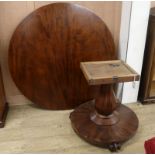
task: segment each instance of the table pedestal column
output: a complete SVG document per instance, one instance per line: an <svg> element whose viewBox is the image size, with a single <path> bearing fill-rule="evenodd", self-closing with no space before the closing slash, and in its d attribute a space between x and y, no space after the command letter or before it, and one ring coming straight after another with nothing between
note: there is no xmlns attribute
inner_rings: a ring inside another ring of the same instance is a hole
<svg viewBox="0 0 155 155"><path fill-rule="evenodd" d="M90 101L81 105L73 111L70 115L72 126L75 132L82 138L88 142L95 145L103 147L108 148L112 151L116 151L120 148L121 144L130 138L134 135L138 127L138 121L137 117L134 112L127 107L119 103L115 96L112 85L101 85L100 90L95 100L95 103L94 101Z"/></svg>

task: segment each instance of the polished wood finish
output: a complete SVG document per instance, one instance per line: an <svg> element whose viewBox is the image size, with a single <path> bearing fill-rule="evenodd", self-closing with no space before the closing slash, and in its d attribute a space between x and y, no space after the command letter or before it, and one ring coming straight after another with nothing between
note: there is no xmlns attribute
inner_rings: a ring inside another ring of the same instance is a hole
<svg viewBox="0 0 155 155"><path fill-rule="evenodd" d="M119 104L119 102L117 102L114 91L113 90L113 85L102 85L101 84L100 89L97 96L96 95L95 103L96 101L95 107L98 113L103 115L107 115L106 116L111 114L117 107ZM104 101L104 105L103 103Z"/></svg>
<svg viewBox="0 0 155 155"><path fill-rule="evenodd" d="M12 77L17 86L25 96L38 105L43 108L52 109L68 109L73 108L88 100L94 98L96 91L99 87L94 87L88 86L80 70L80 61L87 61L110 60L116 59L116 55L114 47L114 43L111 35L108 29L102 20L92 12L85 8L77 5L66 3L55 3L39 8L23 20L14 33L10 43L9 54L9 66Z"/></svg>
<svg viewBox="0 0 155 155"><path fill-rule="evenodd" d="M9 103L15 105L19 104L21 105L29 103L29 100L26 98L24 96L19 90L14 83L14 82L10 76L8 65L8 49L10 40L13 33L15 29L22 20L33 11L41 7L51 3L55 3L55 1L14 1L10 2L6 1L1 1L0 4L0 43L0 54L2 71L3 77L3 81L5 85L5 91L7 95L7 99ZM91 10L97 15L105 22L109 29L114 39L115 44L117 49L119 42L120 20L121 22L121 12L122 2L120 1L70 1L70 3L77 4L86 7ZM10 23L10 20L7 19L12 19Z"/></svg>
<svg viewBox="0 0 155 155"><path fill-rule="evenodd" d="M102 118L102 115L98 120L94 120L92 115L94 114L95 116L95 107L93 102L88 102L81 105L72 113L71 112L70 118L72 122L72 126L75 132L82 138L88 142L95 145L102 147L108 148L112 151L115 151L119 149L121 144L131 138L135 133L138 127L138 121L137 117L134 112L125 106L124 105L118 106L115 110L113 114L115 116L111 118ZM100 118L104 122L102 123L97 123ZM118 119L116 120L113 119Z"/></svg>
<svg viewBox="0 0 155 155"><path fill-rule="evenodd" d="M8 103L6 101L4 88L2 76L1 70L1 66L0 69L0 128L4 127L7 114L8 110Z"/></svg>
<svg viewBox="0 0 155 155"><path fill-rule="evenodd" d="M97 62L90 62L82 63L82 70L87 80L88 84L93 84L89 82L89 76L93 83L94 84L99 84L98 81L100 79L100 89L95 99L95 102L92 101L85 103L77 108L70 115L72 126L76 133L81 137L92 144L108 148L112 151L116 151L120 148L122 143L129 139L135 134L138 127L138 119L135 113L131 110L122 104L117 100L113 90L113 83L124 81L132 81L131 75L137 78L133 78L136 82L139 78L139 75L134 71L128 65L123 62L119 61L119 67L118 65L118 60L116 66L116 61L111 61L109 64L109 61L102 62L101 60ZM111 81L114 75L117 76L118 80ZM111 66L115 66L117 68L111 70ZM96 81L96 77L98 74L98 80ZM106 66L110 64L110 67Z"/></svg>
<svg viewBox="0 0 155 155"><path fill-rule="evenodd" d="M144 59L143 64L141 77L139 93L138 98L142 103L154 103L155 101L155 94L154 83L155 65L155 49L154 51L155 45L155 8L152 8L150 14L148 26L148 29L146 43L144 55Z"/></svg>

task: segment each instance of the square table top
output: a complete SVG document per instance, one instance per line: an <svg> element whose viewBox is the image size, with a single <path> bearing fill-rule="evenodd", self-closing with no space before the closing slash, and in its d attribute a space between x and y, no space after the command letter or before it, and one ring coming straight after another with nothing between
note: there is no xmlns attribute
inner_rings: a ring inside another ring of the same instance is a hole
<svg viewBox="0 0 155 155"><path fill-rule="evenodd" d="M89 85L93 85L108 84L122 82L136 81L139 80L139 76L137 72L133 70L130 66L121 60L114 60L110 61L99 61L81 62L80 65L81 69L86 79L89 84Z"/></svg>

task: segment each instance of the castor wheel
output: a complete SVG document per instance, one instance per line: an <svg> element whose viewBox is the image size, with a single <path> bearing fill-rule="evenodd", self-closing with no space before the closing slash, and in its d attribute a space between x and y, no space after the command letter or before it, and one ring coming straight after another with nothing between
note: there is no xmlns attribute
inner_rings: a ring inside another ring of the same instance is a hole
<svg viewBox="0 0 155 155"><path fill-rule="evenodd" d="M108 148L111 152L115 152L119 150L120 150L121 146L121 144L119 143L111 143L108 147Z"/></svg>

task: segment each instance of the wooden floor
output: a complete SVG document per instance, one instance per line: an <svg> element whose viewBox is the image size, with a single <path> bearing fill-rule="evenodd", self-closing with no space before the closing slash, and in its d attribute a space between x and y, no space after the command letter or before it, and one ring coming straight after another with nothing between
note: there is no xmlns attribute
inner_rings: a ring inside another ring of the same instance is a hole
<svg viewBox="0 0 155 155"><path fill-rule="evenodd" d="M31 105L20 105L16 106L11 106L7 119L5 128L0 129L0 153L110 153L108 150L101 148L96 147L89 144L79 138L74 132L71 127L69 117L69 113L72 111L51 111L39 109ZM155 136L155 104L145 105L138 105L135 103L133 104L127 104L137 113L140 123L140 125L137 134L130 140L123 145L121 149L118 153L144 153L144 141L151 137Z"/></svg>

